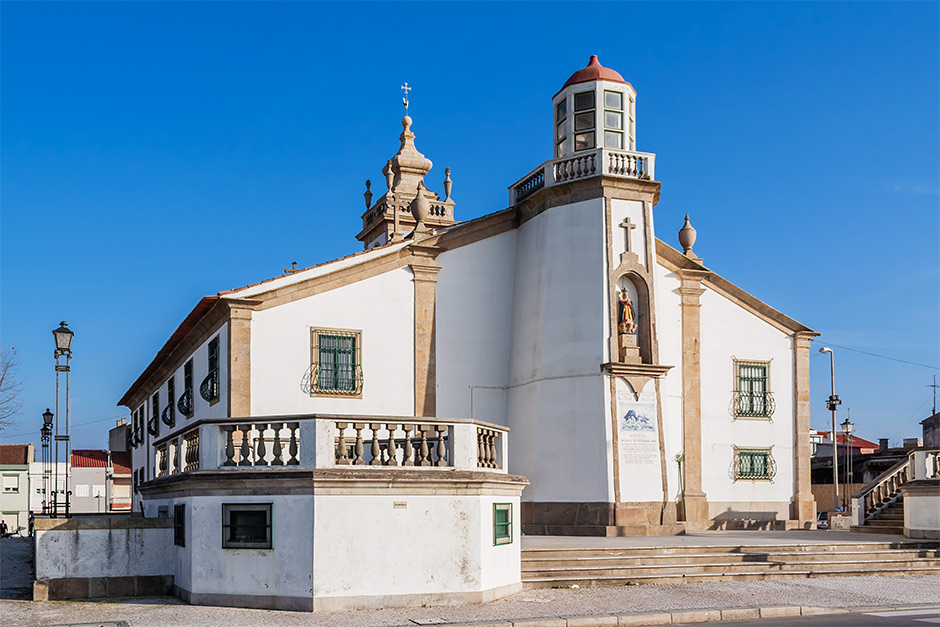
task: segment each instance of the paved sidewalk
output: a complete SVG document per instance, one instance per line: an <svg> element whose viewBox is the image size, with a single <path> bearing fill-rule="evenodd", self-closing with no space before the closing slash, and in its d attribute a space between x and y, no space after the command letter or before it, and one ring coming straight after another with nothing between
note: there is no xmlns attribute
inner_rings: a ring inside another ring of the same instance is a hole
<svg viewBox="0 0 940 627"><path fill-rule="evenodd" d="M663 584L598 588L525 590L508 598L483 605L475 605L321 613L305 613L194 606L186 605L171 597L126 600L122 602L50 602L0 601L0 622L6 627L27 627L125 621L131 627L223 627L252 626L384 627L421 624L459 624L500 621L500 626L553 627L643 625L643 619L629 616L658 614L673 623L722 618L721 610L725 610L724 618L755 618L754 610L787 607L789 614L838 611L862 611L869 608L920 607L940 606L940 575L884 577L841 577L740 582Z"/></svg>

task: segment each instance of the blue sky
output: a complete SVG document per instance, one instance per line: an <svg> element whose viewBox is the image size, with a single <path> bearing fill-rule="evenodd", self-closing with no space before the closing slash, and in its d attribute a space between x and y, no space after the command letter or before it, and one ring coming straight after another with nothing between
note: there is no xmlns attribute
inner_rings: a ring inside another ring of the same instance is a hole
<svg viewBox="0 0 940 627"><path fill-rule="evenodd" d="M426 180L437 192L450 166L458 220L505 208L506 188L551 155L551 96L593 53L637 88L637 149L654 153L663 197L654 212L658 236L673 245L687 211L699 233L695 249L711 269L817 331L836 349L837 387L861 437L915 437L930 409L931 379L940 364L940 262L937 245L940 192L940 15L937 3L416 3L1 3L0 11L0 344L18 347L24 388L21 422L3 433L4 442L35 441L43 410L55 402L51 330L65 319L75 332L71 404L74 447L106 447L106 430L126 411L115 403L201 296L275 276L293 261L304 267L356 251L365 178L384 190L380 169L398 147L401 83L409 81L417 147L436 164ZM812 426L827 425L828 357L814 354L812 365ZM905 364L839 348L879 354L933 367Z"/></svg>

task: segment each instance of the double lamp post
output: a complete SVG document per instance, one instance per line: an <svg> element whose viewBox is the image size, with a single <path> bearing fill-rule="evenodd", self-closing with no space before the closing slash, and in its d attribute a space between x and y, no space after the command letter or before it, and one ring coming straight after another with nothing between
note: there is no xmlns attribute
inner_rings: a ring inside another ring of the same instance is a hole
<svg viewBox="0 0 940 627"><path fill-rule="evenodd" d="M59 445L63 442L66 464L63 489L65 518L70 516L70 490L69 486L70 442L69 381L71 352L70 347L73 335L64 321L53 332L55 338L56 406L55 415L48 409L42 414L43 424L40 430L41 434L44 490L43 513L50 513L54 518L58 515L60 506L59 491ZM59 421L60 373L65 373L65 420ZM54 458L50 453L50 440L54 441Z"/></svg>

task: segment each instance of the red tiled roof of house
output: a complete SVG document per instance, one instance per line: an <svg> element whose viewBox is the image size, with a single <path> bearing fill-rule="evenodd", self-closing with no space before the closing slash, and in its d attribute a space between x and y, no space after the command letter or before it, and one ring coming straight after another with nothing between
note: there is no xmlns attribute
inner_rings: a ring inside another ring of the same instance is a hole
<svg viewBox="0 0 940 627"><path fill-rule="evenodd" d="M131 475L131 454L128 452L112 452L111 457L113 469L115 475Z"/></svg>
<svg viewBox="0 0 940 627"><path fill-rule="evenodd" d="M107 468L107 462L108 454L106 450L86 449L74 449L71 455L71 464L73 468Z"/></svg>
<svg viewBox="0 0 940 627"><path fill-rule="evenodd" d="M29 444L9 444L5 445L0 445L0 465L25 465L33 461L29 459Z"/></svg>

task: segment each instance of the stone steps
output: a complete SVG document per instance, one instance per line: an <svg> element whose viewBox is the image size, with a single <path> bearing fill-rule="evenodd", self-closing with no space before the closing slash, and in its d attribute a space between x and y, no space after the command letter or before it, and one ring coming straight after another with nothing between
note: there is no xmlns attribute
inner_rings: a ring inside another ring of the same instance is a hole
<svg viewBox="0 0 940 627"><path fill-rule="evenodd" d="M610 567L585 566L576 569L558 568L523 570L523 580L597 578L622 578L627 579L634 576L720 574L733 575L739 573L792 573L842 571L859 567L860 563L853 559L809 564L805 563L771 562L756 563L750 562L714 562L706 564L663 564L646 566ZM864 562L866 573L884 568L931 568L940 573L940 559L883 559Z"/></svg>
<svg viewBox="0 0 940 627"><path fill-rule="evenodd" d="M881 550L791 552L739 553L696 553L682 554L683 565L710 564L720 559L722 563L778 563L833 562L851 559L855 561L874 561L880 559L940 559L940 551L933 549L887 549ZM522 557L522 571L532 570L551 569L607 567L612 564L619 566L646 566L676 562L676 555L639 555L629 556L610 554L587 557Z"/></svg>
<svg viewBox="0 0 940 627"><path fill-rule="evenodd" d="M522 577L524 585L531 588L582 586L624 585L635 583L693 582L834 576L919 574L940 574L940 545L936 542L854 542L843 544L766 545L762 546L705 546L601 548L522 549Z"/></svg>

